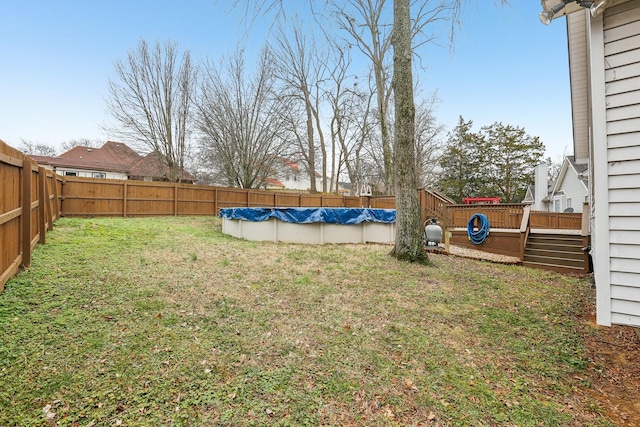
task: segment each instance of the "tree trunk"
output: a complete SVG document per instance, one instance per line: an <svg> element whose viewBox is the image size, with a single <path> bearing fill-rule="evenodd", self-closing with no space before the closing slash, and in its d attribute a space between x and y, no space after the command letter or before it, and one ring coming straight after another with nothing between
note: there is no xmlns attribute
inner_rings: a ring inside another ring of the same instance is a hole
<svg viewBox="0 0 640 427"><path fill-rule="evenodd" d="M324 135L321 119L319 112L321 107L320 108L319 101L320 98L317 93L315 99L316 104L312 110L315 119L316 129L318 133L319 141L321 152L322 160L321 158L322 178L322 192L325 193L327 192L327 152L325 144Z"/></svg>
<svg viewBox="0 0 640 427"><path fill-rule="evenodd" d="M382 64L378 66L374 66L376 85L377 100L379 116L383 155L384 179L385 189L388 194L393 194L394 190L394 173L392 156L393 158L393 150L391 146L389 131L387 120L387 104L383 73Z"/></svg>
<svg viewBox="0 0 640 427"><path fill-rule="evenodd" d="M396 200L396 231L395 246L392 253L396 258L409 261L426 263L428 258L423 248L421 220L421 215L417 191L415 184L416 179L415 166L415 107L413 97L411 31L410 10L411 0L394 0L394 25L393 29L394 63L393 79L395 106L395 132L394 177Z"/></svg>
<svg viewBox="0 0 640 427"><path fill-rule="evenodd" d="M314 131L313 122L313 117L310 104L310 98L307 90L305 87L305 98L306 120L307 137L308 159L308 170L310 181L310 193L314 195L317 191L315 161Z"/></svg>

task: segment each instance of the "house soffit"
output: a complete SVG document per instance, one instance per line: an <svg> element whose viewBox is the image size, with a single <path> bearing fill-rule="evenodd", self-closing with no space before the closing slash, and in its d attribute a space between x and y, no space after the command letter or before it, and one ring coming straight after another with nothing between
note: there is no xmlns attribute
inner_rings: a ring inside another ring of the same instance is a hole
<svg viewBox="0 0 640 427"><path fill-rule="evenodd" d="M554 20L562 16L580 11L585 11L585 8L581 6L574 1L570 1L563 9L556 13L554 15L552 19ZM564 0L541 0L542 10L551 10L555 6L561 3ZM633 0L608 0L605 6L607 8Z"/></svg>
<svg viewBox="0 0 640 427"><path fill-rule="evenodd" d="M582 10L584 11L585 9L574 2L568 4L560 11L556 13L553 17L554 20L562 16ZM551 10L555 6L562 2L562 0L541 0L541 3L543 10Z"/></svg>

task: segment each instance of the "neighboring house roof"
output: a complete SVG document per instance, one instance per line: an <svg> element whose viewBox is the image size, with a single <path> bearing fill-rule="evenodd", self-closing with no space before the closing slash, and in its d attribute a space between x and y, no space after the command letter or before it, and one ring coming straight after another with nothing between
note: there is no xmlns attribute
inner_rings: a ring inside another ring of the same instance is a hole
<svg viewBox="0 0 640 427"><path fill-rule="evenodd" d="M111 141L107 141L102 147L98 148L79 146L74 147L57 157L65 160L77 162L80 164L84 163L92 167L99 165L114 171L127 171L131 164L143 158L132 149L125 144Z"/></svg>
<svg viewBox="0 0 640 427"><path fill-rule="evenodd" d="M298 164L296 161L288 159L282 159L284 164L284 165L289 167L295 171L299 171L300 169Z"/></svg>
<svg viewBox="0 0 640 427"><path fill-rule="evenodd" d="M285 188L285 185L276 179L272 178L266 178L265 181L266 186L269 187L274 187Z"/></svg>
<svg viewBox="0 0 640 427"><path fill-rule="evenodd" d="M299 162L300 161L284 158L280 158L282 166L277 172L282 173L289 170L296 174L299 174L307 171L307 169L303 162L302 166ZM316 172L315 175L320 178L323 176L320 173Z"/></svg>
<svg viewBox="0 0 640 427"><path fill-rule="evenodd" d="M526 193L524 198L521 203L530 204L534 203L535 199L534 197L535 191L535 185L533 184L527 187Z"/></svg>
<svg viewBox="0 0 640 427"><path fill-rule="evenodd" d="M39 163L57 167L61 167L125 173L131 177L142 178L148 177L154 179L161 179L166 180L168 175L168 167L161 162L156 152L143 157L125 144L108 140L102 147L96 148L81 146L74 147L56 157L38 156L30 156ZM196 178L184 170L181 181L194 182Z"/></svg>
<svg viewBox="0 0 640 427"><path fill-rule="evenodd" d="M130 165L142 158L141 156L125 144L111 141L107 141L102 147L96 148L81 146L74 147L56 157L38 156L30 156L39 163L59 167L66 167L113 172L127 173Z"/></svg>
<svg viewBox="0 0 640 427"><path fill-rule="evenodd" d="M159 179L168 180L169 174L169 167L162 162L158 152L152 152L129 167L129 174L131 177L140 178L149 177ZM183 171L181 177L181 181L189 182L193 182L197 179L192 175L185 171Z"/></svg>
<svg viewBox="0 0 640 427"><path fill-rule="evenodd" d="M551 191L552 194L559 191L565 178L567 173L573 171L580 180L584 186L585 191L588 191L588 184L587 180L588 176L588 164L576 164L575 161L574 156L566 156L560 171Z"/></svg>
<svg viewBox="0 0 640 427"><path fill-rule="evenodd" d="M543 202L549 202L553 199L551 197L553 193L553 191L556 185L557 185L559 181L557 178L555 181L551 181L548 185L547 192L547 196L542 199Z"/></svg>
<svg viewBox="0 0 640 427"><path fill-rule="evenodd" d="M68 167L82 169L97 170L95 169L105 170L104 168L100 167L95 164L84 161L77 161L65 159L58 157L41 156L35 155L30 155L30 157L38 163L58 167ZM108 171L117 172L124 172L119 170L113 169L108 169Z"/></svg>

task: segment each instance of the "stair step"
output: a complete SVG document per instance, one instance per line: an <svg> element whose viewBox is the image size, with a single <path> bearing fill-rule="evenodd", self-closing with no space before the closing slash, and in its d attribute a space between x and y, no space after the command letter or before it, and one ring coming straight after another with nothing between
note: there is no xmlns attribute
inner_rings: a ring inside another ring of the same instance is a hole
<svg viewBox="0 0 640 427"><path fill-rule="evenodd" d="M577 234L563 234L543 233L529 233L529 236L535 238L553 238L574 239L581 239L582 237L581 235Z"/></svg>
<svg viewBox="0 0 640 427"><path fill-rule="evenodd" d="M543 248L532 248L526 247L523 255L538 256L542 256L558 258L584 260L584 253L581 249L579 250L561 250L557 248L551 248L547 247Z"/></svg>
<svg viewBox="0 0 640 427"><path fill-rule="evenodd" d="M580 269L584 269L584 259L571 259L552 256L543 256L529 255L525 254L524 257L523 262L528 262L549 265L554 265L564 267L574 267Z"/></svg>
<svg viewBox="0 0 640 427"><path fill-rule="evenodd" d="M570 252L582 252L583 244L577 245L573 244L555 243L553 244L545 242L546 243L531 242L527 242L525 249L539 249L556 250Z"/></svg>
<svg viewBox="0 0 640 427"><path fill-rule="evenodd" d="M570 238L566 238L554 236L546 237L537 236L533 236L529 235L527 241L528 242L534 242L538 243L547 242L561 242L567 244L572 244L581 245L583 241L582 238L574 238L574 236L570 236Z"/></svg>
<svg viewBox="0 0 640 427"><path fill-rule="evenodd" d="M582 267L562 266L554 264L542 263L537 262L523 261L523 266L534 268L559 272L564 273L587 273L587 271Z"/></svg>

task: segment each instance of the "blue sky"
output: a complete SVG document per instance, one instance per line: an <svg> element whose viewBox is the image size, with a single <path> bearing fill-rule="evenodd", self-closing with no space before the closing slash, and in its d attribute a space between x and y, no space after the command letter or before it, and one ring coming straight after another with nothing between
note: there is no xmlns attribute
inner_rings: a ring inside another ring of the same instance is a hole
<svg viewBox="0 0 640 427"><path fill-rule="evenodd" d="M254 47L260 47L266 35L264 26L257 25L248 36L238 13L229 12L226 0L153 1L141 0L132 1L112 0L103 2L34 0L18 1L0 0L0 14L3 24L0 40L0 139L14 146L19 146L21 139L56 146L67 140L83 138L109 140L101 125L110 120L105 108L108 78L113 77L113 61L124 58L140 39L151 41L172 39L183 49L189 49L195 60L210 58L216 61L221 55L231 53L242 39ZM540 23L537 16L541 8L539 0L511 0L512 6L500 7L489 0L470 1L463 18L463 26L457 33L453 52L447 47L429 46L420 51L425 67L417 75L425 92L437 91L440 100L435 114L450 130L461 116L474 121L475 129L497 122L523 127L529 135L539 136L547 148L547 154L555 159L565 152L572 154L572 136L566 31L564 17L546 27Z"/></svg>

